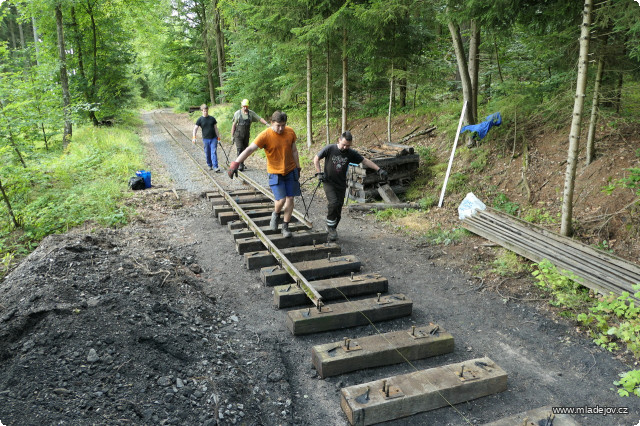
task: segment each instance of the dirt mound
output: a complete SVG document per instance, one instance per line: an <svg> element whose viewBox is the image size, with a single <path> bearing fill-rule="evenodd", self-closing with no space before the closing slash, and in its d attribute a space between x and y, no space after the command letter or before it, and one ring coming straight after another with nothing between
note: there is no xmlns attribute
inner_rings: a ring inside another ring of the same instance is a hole
<svg viewBox="0 0 640 426"><path fill-rule="evenodd" d="M275 405L263 393L283 394L282 386L265 377L255 380L242 373L238 365L244 353L233 349L244 340L237 329L238 318L234 313L217 302L218 296L207 292L199 275L202 270L194 261L194 252L188 247L172 247L163 234L139 221L124 229L50 236L0 284L0 416L6 424L53 424L70 421L77 424L215 424L219 421L259 423L259 416ZM265 369L271 372L282 370L277 357L264 357ZM266 340L258 349L267 353L273 349ZM251 351L259 346L246 345Z"/></svg>

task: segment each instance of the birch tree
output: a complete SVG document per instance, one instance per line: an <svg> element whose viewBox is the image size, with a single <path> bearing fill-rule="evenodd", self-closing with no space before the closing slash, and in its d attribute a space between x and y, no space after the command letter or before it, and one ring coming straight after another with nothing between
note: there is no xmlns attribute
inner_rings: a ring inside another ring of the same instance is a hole
<svg viewBox="0 0 640 426"><path fill-rule="evenodd" d="M589 35L591 22L592 0L585 0L584 4L583 15L580 38L580 48L577 77L576 90L569 140L569 145L567 163L565 175L562 205L561 228L561 234L565 236L570 236L573 232L572 224L573 206L573 202L576 168L581 128L582 112L583 112L585 91L587 79L589 46Z"/></svg>

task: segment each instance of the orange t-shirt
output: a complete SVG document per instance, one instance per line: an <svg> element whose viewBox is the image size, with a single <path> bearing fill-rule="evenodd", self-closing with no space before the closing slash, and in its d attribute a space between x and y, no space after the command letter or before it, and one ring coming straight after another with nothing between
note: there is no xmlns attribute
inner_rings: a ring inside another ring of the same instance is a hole
<svg viewBox="0 0 640 426"><path fill-rule="evenodd" d="M267 159L267 172L273 174L278 174L285 175L297 168L297 165L293 156L292 145L295 144L297 137L293 129L286 125L282 134L277 134L273 129L269 128L263 131L255 138L254 143L260 148L264 148Z"/></svg>

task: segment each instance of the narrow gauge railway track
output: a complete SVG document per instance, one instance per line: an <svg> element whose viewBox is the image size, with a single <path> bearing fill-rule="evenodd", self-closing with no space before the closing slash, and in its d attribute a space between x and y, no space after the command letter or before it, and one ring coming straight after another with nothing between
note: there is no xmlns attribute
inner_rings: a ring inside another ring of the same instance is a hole
<svg viewBox="0 0 640 426"><path fill-rule="evenodd" d="M366 425L388 421L447 406L456 411L464 423L471 423L454 405L460 403L507 390L507 373L488 357L474 359L419 371L411 361L453 352L454 337L436 323L414 326L407 330L381 333L374 323L412 315L413 303L406 294L388 294L388 280L378 274L361 274L362 263L354 256L343 255L338 244L326 242L327 232L313 231L312 224L298 211L294 212L293 238L285 238L267 228L272 209L273 195L241 171L238 176L249 188L232 190L222 185L196 161L189 136L157 114L157 122L211 182L215 189L206 194L219 224L227 226L234 240L238 254L243 255L246 269L259 270L263 285L273 287L274 303L279 309L292 308L286 312L286 325L293 335L305 335L370 324L377 334L316 345L310 349L313 365L321 379L364 369L406 362L414 372L342 388L340 404L350 424ZM554 424L558 426L576 424L569 416L557 416ZM528 412L526 417L538 416L542 422L549 415L548 410L540 409L536 413Z"/></svg>

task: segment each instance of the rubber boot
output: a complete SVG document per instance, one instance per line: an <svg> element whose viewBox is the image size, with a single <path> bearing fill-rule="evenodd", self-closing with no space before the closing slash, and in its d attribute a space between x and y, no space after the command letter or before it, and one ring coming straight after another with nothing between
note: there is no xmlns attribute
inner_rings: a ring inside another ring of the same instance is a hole
<svg viewBox="0 0 640 426"><path fill-rule="evenodd" d="M282 231L282 233L283 237L287 238L291 238L292 237L292 233L289 229L289 223L287 222L283 222Z"/></svg>
<svg viewBox="0 0 640 426"><path fill-rule="evenodd" d="M272 214L269 226L270 226L270 229L275 231L276 230L278 229L278 225L280 218L280 214L274 211Z"/></svg>
<svg viewBox="0 0 640 426"><path fill-rule="evenodd" d="M328 242L332 242L337 240L338 239L338 235L337 231L335 227L331 227L327 226L328 238Z"/></svg>

